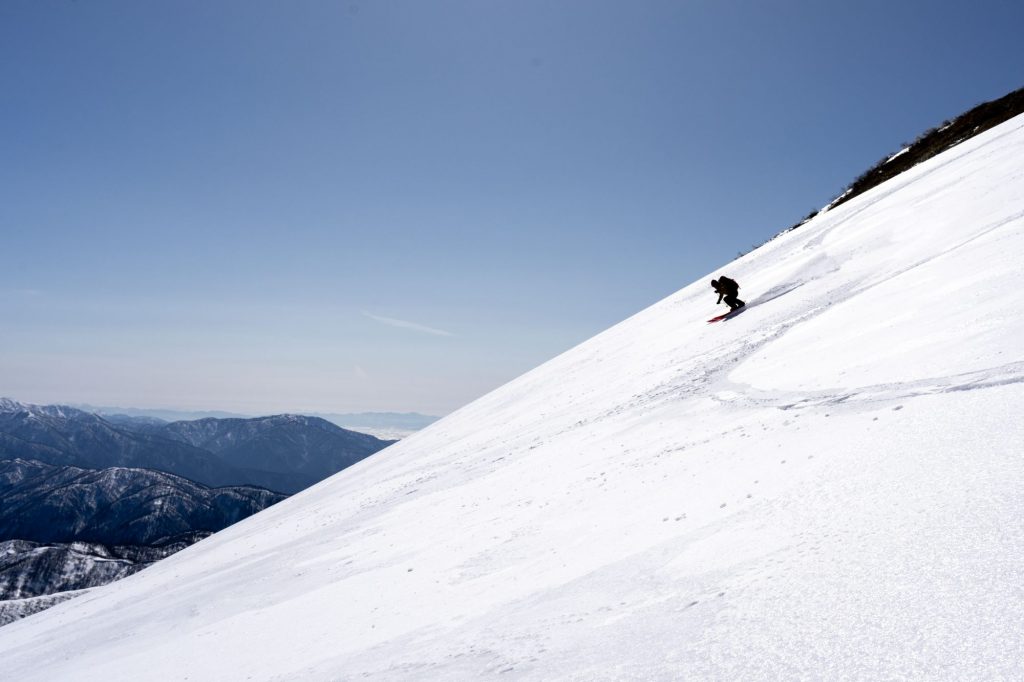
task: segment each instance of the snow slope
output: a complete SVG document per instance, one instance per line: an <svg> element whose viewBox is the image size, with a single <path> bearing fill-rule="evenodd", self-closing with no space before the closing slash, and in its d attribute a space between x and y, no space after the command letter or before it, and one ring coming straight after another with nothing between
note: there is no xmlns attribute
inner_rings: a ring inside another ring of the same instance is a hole
<svg viewBox="0 0 1024 682"><path fill-rule="evenodd" d="M816 218L719 271L739 280L750 309L724 324L704 324L716 311L707 277L379 454L130 578L0 629L3 677L17 680L680 679L1020 678L1024 673L1024 426L1020 417L1024 401L1024 117L1015 118Z"/></svg>

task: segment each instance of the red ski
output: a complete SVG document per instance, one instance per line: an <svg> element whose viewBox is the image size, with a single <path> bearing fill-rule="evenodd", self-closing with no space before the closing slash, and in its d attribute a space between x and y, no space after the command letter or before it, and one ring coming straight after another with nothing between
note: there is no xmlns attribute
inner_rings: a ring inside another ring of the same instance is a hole
<svg viewBox="0 0 1024 682"><path fill-rule="evenodd" d="M746 309L747 306L743 306L737 309L732 310L727 313L717 316L707 320L708 323L712 323L728 319L730 319Z"/></svg>

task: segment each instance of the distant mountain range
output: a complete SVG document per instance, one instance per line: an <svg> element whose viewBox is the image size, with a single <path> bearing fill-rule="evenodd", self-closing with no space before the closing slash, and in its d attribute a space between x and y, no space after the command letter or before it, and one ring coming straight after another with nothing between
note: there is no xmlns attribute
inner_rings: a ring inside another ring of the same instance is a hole
<svg viewBox="0 0 1024 682"><path fill-rule="evenodd" d="M72 404L72 407L108 418L113 415L122 415L132 417L151 417L166 422L212 418L248 418L254 416L245 414L221 411L196 411L153 409L145 409L125 407L96 406L84 404Z"/></svg>
<svg viewBox="0 0 1024 682"><path fill-rule="evenodd" d="M295 415L281 415L248 419L207 419L166 423L141 415L107 418L72 407L31 405L0 398L0 459L33 459L52 464L94 469L121 467L155 469L170 472L208 486L256 485L280 492L295 493L380 450L393 442L347 430L320 418Z"/></svg>
<svg viewBox="0 0 1024 682"><path fill-rule="evenodd" d="M387 439L404 437L437 421L440 417L411 412L407 413L389 412L332 413L313 412L309 416L319 417L341 427ZM126 418L151 418L162 422L189 421L204 419L249 419L254 415L217 411L193 411L113 407L100 407L84 404L72 405L72 407L88 412L97 414L112 422Z"/></svg>
<svg viewBox="0 0 1024 682"><path fill-rule="evenodd" d="M209 488L172 474L147 469L113 468L95 470L17 459L0 461L0 539L24 539L47 543L90 542L108 545L135 545L160 546L182 541L190 544L284 499L285 495L256 487L244 486Z"/></svg>
<svg viewBox="0 0 1024 682"><path fill-rule="evenodd" d="M185 443L127 429L109 422L100 416L65 406L44 406L23 404L7 399L0 399L0 459L22 458L38 460L52 464L77 466L85 468L103 468L115 466L157 469L174 473L208 485L225 485L250 483L228 465L210 453Z"/></svg>
<svg viewBox="0 0 1024 682"><path fill-rule="evenodd" d="M17 599L101 585L133 573L283 499L287 496L251 486L209 488L172 474L144 469L116 468L93 470L20 459L0 461L0 599Z"/></svg>
<svg viewBox="0 0 1024 682"><path fill-rule="evenodd" d="M102 585L134 573L381 450L392 442L347 430L318 417L287 415L253 418L213 418L168 422L156 416L141 414L99 415L69 406L27 404L0 398L0 601L0 625L59 602L62 593Z"/></svg>
<svg viewBox="0 0 1024 682"><path fill-rule="evenodd" d="M343 429L321 418L296 415L278 415L251 419L204 419L192 421L180 421L158 426L135 426L136 431L176 441L214 453L224 463L248 474L255 480L265 472L295 476L299 487L294 492L335 473L382 449L391 443L369 435Z"/></svg>

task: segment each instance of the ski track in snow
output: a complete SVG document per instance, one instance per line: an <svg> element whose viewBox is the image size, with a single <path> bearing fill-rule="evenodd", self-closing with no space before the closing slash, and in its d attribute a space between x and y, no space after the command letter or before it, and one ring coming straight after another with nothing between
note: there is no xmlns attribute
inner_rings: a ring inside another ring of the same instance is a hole
<svg viewBox="0 0 1024 682"><path fill-rule="evenodd" d="M1016 679L1024 678L1024 531L1022 527L1024 360L1020 256L1024 242L1024 118L1018 117L910 170L718 270L740 281L750 308L742 316L709 326L710 275L416 434L316 486L129 578L0 629L5 674L20 680L298 680Z"/></svg>

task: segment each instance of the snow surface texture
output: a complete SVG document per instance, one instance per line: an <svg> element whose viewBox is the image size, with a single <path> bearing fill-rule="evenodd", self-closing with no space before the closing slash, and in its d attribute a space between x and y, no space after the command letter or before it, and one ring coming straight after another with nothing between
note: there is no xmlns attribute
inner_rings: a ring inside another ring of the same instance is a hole
<svg viewBox="0 0 1024 682"><path fill-rule="evenodd" d="M987 679L1024 677L1024 419L1024 264L1024 118L1018 117L930 160L717 271L739 280L750 309L726 323L704 323L715 311L709 276L377 455L132 577L0 629L4 677L14 680L136 680L759 679Z"/></svg>

